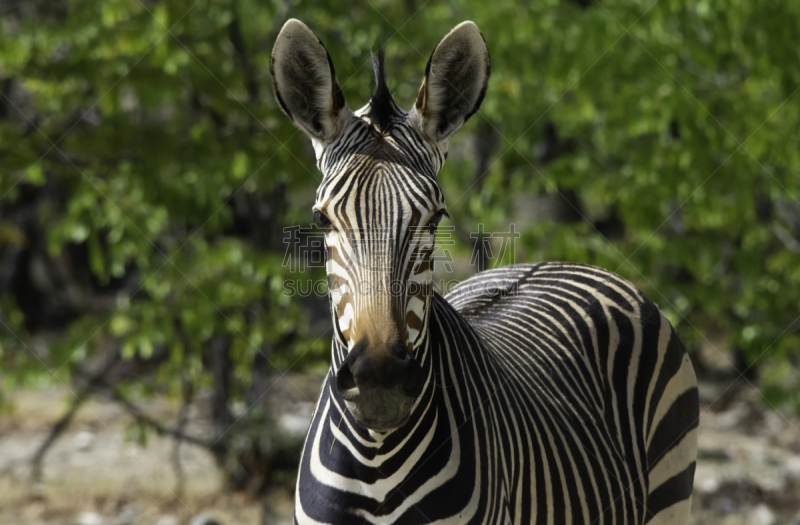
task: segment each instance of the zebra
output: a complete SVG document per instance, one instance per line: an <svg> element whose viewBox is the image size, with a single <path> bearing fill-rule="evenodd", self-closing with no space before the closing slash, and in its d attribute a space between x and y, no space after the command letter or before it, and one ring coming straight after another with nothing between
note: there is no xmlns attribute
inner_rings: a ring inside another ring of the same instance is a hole
<svg viewBox="0 0 800 525"><path fill-rule="evenodd" d="M696 456L699 409L696 379L690 359L667 318L635 286L615 274L593 266L558 262L519 264L481 272L456 286L443 297L432 288L432 265L436 228L448 211L436 178L447 156L448 139L479 108L489 83L490 59L484 38L474 22L463 22L450 31L433 50L414 106L408 112L397 106L385 82L383 50L373 57L376 88L368 103L358 111L350 110L337 83L333 63L322 42L299 20L286 21L273 47L270 66L276 100L284 112L311 140L322 176L312 213L325 235L328 294L333 325L332 364L321 390L301 456L296 487L294 521L298 524L491 524L680 524L688 521Z"/></svg>

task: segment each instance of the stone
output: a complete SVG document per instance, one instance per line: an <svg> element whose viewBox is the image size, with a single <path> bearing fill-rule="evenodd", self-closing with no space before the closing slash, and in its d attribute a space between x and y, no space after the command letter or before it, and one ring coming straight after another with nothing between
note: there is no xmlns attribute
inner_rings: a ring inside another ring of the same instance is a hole
<svg viewBox="0 0 800 525"><path fill-rule="evenodd" d="M223 525L218 521L212 516L206 513L201 514L196 516L191 520L190 525Z"/></svg>
<svg viewBox="0 0 800 525"><path fill-rule="evenodd" d="M105 522L104 518L96 512L84 512L79 514L76 520L76 525L103 525Z"/></svg>
<svg viewBox="0 0 800 525"><path fill-rule="evenodd" d="M75 449L76 450L84 452L91 450L95 443L95 436L93 433L86 431L80 431L73 437L72 442Z"/></svg>
<svg viewBox="0 0 800 525"><path fill-rule="evenodd" d="M747 520L747 525L775 525L777 522L777 516L769 507L763 504L759 504L748 513Z"/></svg>
<svg viewBox="0 0 800 525"><path fill-rule="evenodd" d="M142 514L140 507L135 502L122 507L115 519L115 523L118 525L131 525L140 521Z"/></svg>

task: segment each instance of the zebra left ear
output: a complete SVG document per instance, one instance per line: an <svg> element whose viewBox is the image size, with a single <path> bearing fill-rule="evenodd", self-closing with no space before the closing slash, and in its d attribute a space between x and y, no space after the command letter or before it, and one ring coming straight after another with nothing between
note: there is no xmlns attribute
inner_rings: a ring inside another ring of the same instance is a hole
<svg viewBox="0 0 800 525"><path fill-rule="evenodd" d="M486 92L490 73L490 58L486 44L477 26L470 20L458 25L445 36L435 49L427 65L423 82L410 117L412 123L425 138L435 143L445 141L462 126L467 119L478 110Z"/></svg>

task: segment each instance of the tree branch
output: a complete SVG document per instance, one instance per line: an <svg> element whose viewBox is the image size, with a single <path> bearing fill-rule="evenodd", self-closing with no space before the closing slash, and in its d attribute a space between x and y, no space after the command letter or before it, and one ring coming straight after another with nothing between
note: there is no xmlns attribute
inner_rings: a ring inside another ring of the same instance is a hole
<svg viewBox="0 0 800 525"><path fill-rule="evenodd" d="M112 397L123 406L123 408L141 424L145 425L151 428L160 436L169 436L208 449L212 447L212 442L198 437L187 434L180 429L167 427L159 421L144 413L142 409L124 397L116 388L112 387Z"/></svg>
<svg viewBox="0 0 800 525"><path fill-rule="evenodd" d="M800 253L800 242L793 237L791 233L778 224L773 224L772 230L775 235L783 244L787 249L795 253Z"/></svg>
<svg viewBox="0 0 800 525"><path fill-rule="evenodd" d="M177 321L176 328L183 342L183 351L181 357L181 386L182 404L176 419L176 429L180 434L184 434L188 419L189 409L193 399L194 391L192 383L187 375L187 370L186 355L190 350L191 344L186 334L180 321ZM184 472L180 456L180 449L182 441L179 437L173 436L172 466L176 477L175 488L175 493L178 499L182 499L185 489L184 476Z"/></svg>
<svg viewBox="0 0 800 525"><path fill-rule="evenodd" d="M73 418L88 396L104 383L104 378L117 362L120 356L118 349L114 348L109 352L105 362L97 371L89 376L85 384L74 396L69 408L55 424L46 439L39 447L31 458L31 482L35 485L40 483L42 479L42 466L44 458L49 449L68 427Z"/></svg>
<svg viewBox="0 0 800 525"><path fill-rule="evenodd" d="M249 102L254 102L258 100L259 96L259 85L256 77L254 68L252 66L245 48L243 37L242 37L238 14L237 13L229 24L229 39L235 50L244 73L244 80Z"/></svg>

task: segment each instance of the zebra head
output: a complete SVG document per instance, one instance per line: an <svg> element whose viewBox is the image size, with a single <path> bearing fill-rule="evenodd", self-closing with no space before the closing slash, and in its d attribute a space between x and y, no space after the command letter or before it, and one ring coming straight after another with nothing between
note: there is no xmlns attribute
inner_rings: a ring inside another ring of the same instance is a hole
<svg viewBox="0 0 800 525"><path fill-rule="evenodd" d="M358 423L377 432L403 425L428 378L418 359L426 330L431 292L432 255L437 224L446 213L444 199L435 177L446 159L448 139L478 108L484 96L490 72L489 54L480 31L471 21L458 25L438 44L430 58L416 102L408 113L396 105L385 82L382 49L374 60L376 88L368 104L354 112L350 110L337 83L332 62L323 44L305 24L292 18L283 27L272 51L271 70L275 95L282 109L312 141L323 179L317 191L314 214L325 234L329 296L339 345L333 345L337 389Z"/></svg>

